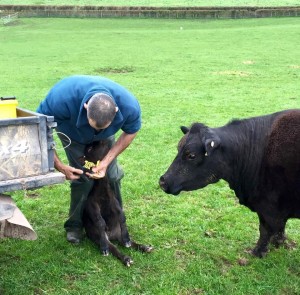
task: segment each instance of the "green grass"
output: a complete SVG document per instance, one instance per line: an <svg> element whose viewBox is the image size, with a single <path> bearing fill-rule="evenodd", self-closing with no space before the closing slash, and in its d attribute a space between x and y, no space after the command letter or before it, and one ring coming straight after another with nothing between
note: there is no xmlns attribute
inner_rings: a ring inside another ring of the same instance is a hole
<svg viewBox="0 0 300 295"><path fill-rule="evenodd" d="M128 1L120 0L68 0L70 1L62 0L1 0L1 4L12 4L16 5L20 4L31 5L85 5L108 6L158 6L162 7L171 6L299 6L299 0L180 0L176 1L172 0L126 0Z"/></svg>
<svg viewBox="0 0 300 295"><path fill-rule="evenodd" d="M258 223L256 215L238 204L232 192L224 181L195 192L183 193L177 197L164 194L158 187L158 178L166 169L176 154L176 145L181 136L179 126L199 121L215 127L224 124L231 119L260 115L284 109L299 107L300 45L299 41L300 18L230 20L210 21L187 20L83 19L35 19L19 19L15 25L0 27L0 49L1 71L0 96L15 95L21 107L34 111L53 83L66 76L78 73L104 75L124 85L138 97L143 111L143 127L135 141L119 158L126 173L123 183L123 196L130 234L138 241L151 244L156 248L152 254L147 255L124 249L136 262L129 270L113 257L102 257L96 247L86 240L78 248L66 243L63 224L67 216L69 197L68 183L44 188L31 192L18 191L11 194L38 234L38 240L32 242L10 239L0 240L0 295L63 294L150 294L214 294L293 295L300 294L300 245L299 220L289 220L287 232L299 245L293 250L275 249L263 260L252 258L244 250L253 246L258 236ZM247 265L241 267L239 259L247 259Z"/></svg>

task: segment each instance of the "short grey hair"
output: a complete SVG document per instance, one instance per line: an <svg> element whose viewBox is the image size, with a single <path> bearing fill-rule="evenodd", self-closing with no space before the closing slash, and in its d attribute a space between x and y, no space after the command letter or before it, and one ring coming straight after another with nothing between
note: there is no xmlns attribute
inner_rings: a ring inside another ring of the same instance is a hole
<svg viewBox="0 0 300 295"><path fill-rule="evenodd" d="M114 118L116 114L116 105L113 99L108 95L104 93L97 93L92 96L88 102L87 107L87 117L95 122L97 128L101 129L108 124L113 121Z"/></svg>

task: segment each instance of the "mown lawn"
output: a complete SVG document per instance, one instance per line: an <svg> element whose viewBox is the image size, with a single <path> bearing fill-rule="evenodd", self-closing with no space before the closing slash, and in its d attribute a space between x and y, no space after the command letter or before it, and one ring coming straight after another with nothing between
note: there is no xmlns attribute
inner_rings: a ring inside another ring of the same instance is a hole
<svg viewBox="0 0 300 295"><path fill-rule="evenodd" d="M0 96L16 95L20 107L34 110L54 83L65 76L76 74L104 75L124 85L138 97L143 111L143 127L133 144L118 158L126 173L123 183L123 196L130 234L138 241L151 244L156 248L152 254L146 255L126 249L136 263L130 268L125 268L114 257L102 257L96 247L86 240L78 248L66 243L63 225L68 213L69 193L68 183L26 192L20 191L11 194L38 234L38 241L26 241L7 239L0 240L0 295L58 294L171 294L252 294L293 295L300 294L300 220L289 220L287 231L291 239L299 244L294 250L273 249L265 259L255 259L244 251L253 246L258 236L258 221L256 215L238 204L232 192L224 181L195 192L183 193L176 197L164 194L159 188L158 181L176 154L176 145L181 136L180 126L199 121L215 127L224 124L231 119L255 116L289 108L299 108L300 45L299 41L300 23L299 18L261 19L206 21L198 20L75 19L35 19L22 19L10 26L0 27L0 49L1 71Z"/></svg>

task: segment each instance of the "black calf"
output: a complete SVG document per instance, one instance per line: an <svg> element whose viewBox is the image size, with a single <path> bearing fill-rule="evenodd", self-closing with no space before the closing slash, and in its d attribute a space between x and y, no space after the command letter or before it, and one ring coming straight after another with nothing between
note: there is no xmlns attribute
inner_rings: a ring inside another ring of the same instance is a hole
<svg viewBox="0 0 300 295"><path fill-rule="evenodd" d="M121 253L111 241L117 241L124 246L133 248L142 252L152 252L153 247L139 244L130 239L126 223L126 218L123 209L115 197L110 185L107 177L105 177L94 181L94 185L88 197L83 214L83 222L87 237L98 245L104 256L106 256L110 253L122 261L125 266L129 266L134 262L131 258ZM86 148L84 160L95 163L99 160L102 160L107 153L109 148L105 140L92 144Z"/></svg>

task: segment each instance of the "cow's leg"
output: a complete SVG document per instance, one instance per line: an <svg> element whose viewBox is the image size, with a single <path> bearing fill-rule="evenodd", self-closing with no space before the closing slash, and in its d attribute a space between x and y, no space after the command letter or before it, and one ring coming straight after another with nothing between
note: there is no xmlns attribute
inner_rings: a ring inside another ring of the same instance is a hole
<svg viewBox="0 0 300 295"><path fill-rule="evenodd" d="M255 247L252 251L252 254L256 256L261 258L265 256L268 250L268 245L273 234L271 228L262 215L258 215L259 217L260 224L259 226L260 236Z"/></svg>
<svg viewBox="0 0 300 295"><path fill-rule="evenodd" d="M271 238L271 242L276 248L280 248L278 247L283 246L288 249L294 249L294 248L296 244L294 241L290 240L288 242L288 239L285 233L285 227L287 220L288 219L283 219L281 223L279 225L278 229L275 233Z"/></svg>
<svg viewBox="0 0 300 295"><path fill-rule="evenodd" d="M253 250L253 254L258 257L264 257L268 250L268 246L270 242L277 247L283 244L286 238L285 235L285 226L287 220L279 217L275 218L270 216L264 215L264 216L259 214L259 218L260 224L259 228L260 230L260 237L255 248ZM275 211L273 216L280 216L280 213Z"/></svg>
<svg viewBox="0 0 300 295"><path fill-rule="evenodd" d="M287 220L283 220L281 224L281 225L278 230L271 238L271 243L277 248L283 245L287 238L285 234L285 227Z"/></svg>

